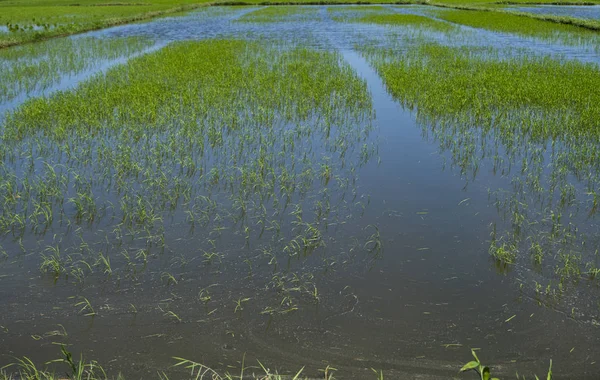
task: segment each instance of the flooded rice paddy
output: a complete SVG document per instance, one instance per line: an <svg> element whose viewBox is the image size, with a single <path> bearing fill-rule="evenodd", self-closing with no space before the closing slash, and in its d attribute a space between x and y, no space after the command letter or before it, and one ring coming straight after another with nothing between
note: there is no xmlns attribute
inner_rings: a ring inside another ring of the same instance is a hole
<svg viewBox="0 0 600 380"><path fill-rule="evenodd" d="M600 374L600 282L598 204L600 158L597 39L559 36L541 39L462 26L439 18L439 12L423 6L315 7L212 7L180 16L123 26L1 51L0 207L0 364L8 364L25 355L40 364L57 357L61 343L76 355L99 361L107 372L133 378L185 377L172 357L188 358L222 372L238 373L243 361L259 374L258 360L270 370L323 378L323 369L334 366L337 379L375 378L373 369L382 370L386 378L473 378L457 372L475 347L497 377L544 375L552 358L555 379L597 379Z"/></svg>

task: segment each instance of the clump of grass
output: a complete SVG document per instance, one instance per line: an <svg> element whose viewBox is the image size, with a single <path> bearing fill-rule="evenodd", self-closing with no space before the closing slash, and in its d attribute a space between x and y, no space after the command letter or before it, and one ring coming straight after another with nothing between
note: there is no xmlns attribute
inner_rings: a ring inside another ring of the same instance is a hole
<svg viewBox="0 0 600 380"><path fill-rule="evenodd" d="M75 380L100 380L107 379L108 376L103 368L98 362L93 360L88 362L84 361L83 354L78 361L73 356L71 352L66 349L65 345L61 345L61 351L62 357L45 363L46 366L58 363L65 364L68 369L68 379ZM41 370L29 357L24 357L0 369L0 379L5 380L19 379L40 380L57 380L64 379L65 375L56 373L45 368ZM7 368L16 367L17 369L15 373L10 372L6 372ZM122 379L120 373L115 379Z"/></svg>
<svg viewBox="0 0 600 380"><path fill-rule="evenodd" d="M516 245L507 243L505 242L499 245L493 241L489 249L490 255L500 262L504 264L514 264L516 260L518 251Z"/></svg>

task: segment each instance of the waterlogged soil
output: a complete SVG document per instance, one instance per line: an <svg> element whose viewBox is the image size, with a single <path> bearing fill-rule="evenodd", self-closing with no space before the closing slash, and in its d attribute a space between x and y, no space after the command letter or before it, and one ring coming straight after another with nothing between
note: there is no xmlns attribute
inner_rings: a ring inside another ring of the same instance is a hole
<svg viewBox="0 0 600 380"><path fill-rule="evenodd" d="M235 217L206 225L192 223L180 203L163 218L164 231L126 230L109 206L93 220L84 222L69 216L57 217L47 230L33 229L5 234L0 242L7 256L0 263L0 364L7 364L24 355L39 363L58 357L57 343L65 343L73 352L98 361L110 373L121 372L129 378L155 378L160 370L180 379L184 375L171 367L176 356L196 361L221 371L237 372L244 355L246 366L256 366L256 359L273 370L292 373L305 366L305 375L317 377L327 365L337 368L339 379L375 378L371 368L383 370L386 378L471 378L471 374L457 375L458 370L470 357L470 348L480 348L480 358L501 376L544 374L551 358L557 379L597 379L600 375L599 282L585 279L569 289L557 303L540 300L529 284L553 277L521 265L501 266L489 256L491 225L509 226L489 192L511 188L512 173L496 172L492 160L481 154L477 174L462 172L453 164L456 152L445 150L433 136L431 126L417 121L418 109L403 108L387 91L382 80L358 50L359 45L385 46L391 40L410 36L454 46L492 46L516 55L543 55L598 63L600 56L586 46L570 46L459 27L455 34L333 20L337 12L353 16L353 8L309 7L311 11L272 22L251 22L252 8L213 8L185 15L87 33L85 37L111 38L142 37L154 41L156 48L147 48L140 54L149 54L177 41L237 38L269 45L279 42L338 53L366 84L374 111L365 123L373 126L368 135L348 141L352 152L373 146L372 154L356 163L348 161L351 186L329 189L333 216L319 221L325 243L309 254L273 265L265 248L274 250L274 257L288 252L281 236L293 236L298 226L293 200L276 227L247 235ZM74 247L85 244L111 257L114 274L108 276L99 265L83 280L40 272L40 254L51 255L48 246ZM26 97L49 96L56 90L71 90L85 80L127 60L118 57L75 75L68 74L54 86ZM588 245L597 245L598 218L573 216L573 222L591 236ZM422 7L384 7L376 12L427 13ZM0 105L3 110L17 109L27 98L17 97ZM314 135L305 143L320 156L332 153L318 150L320 136ZM211 196L225 204L230 201L225 188ZM120 195L113 191L103 197L118 206ZM92 192L103 195L107 187L97 186ZM311 195L321 198L320 183ZM217 259L204 255L217 249ZM95 315L82 302L88 299Z"/></svg>

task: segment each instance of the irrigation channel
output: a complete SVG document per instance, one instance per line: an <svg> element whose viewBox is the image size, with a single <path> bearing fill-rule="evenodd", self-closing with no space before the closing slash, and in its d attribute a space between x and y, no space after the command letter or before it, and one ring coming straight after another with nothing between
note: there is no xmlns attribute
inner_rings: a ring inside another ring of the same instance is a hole
<svg viewBox="0 0 600 380"><path fill-rule="evenodd" d="M372 378L374 369L383 370L387 379L428 379L472 378L457 372L474 347L497 376L544 374L552 358L557 379L597 379L600 375L600 287L595 275L598 262L597 172L597 136L583 143L563 134L509 133L515 129L474 127L487 118L501 123L503 115L461 114L450 106L446 116L436 108L445 99L404 98L392 89L396 78L388 65L403 56L442 55L424 58L441 62L453 51L482 58L478 63L529 60L535 65L574 65L571 71L598 69L597 40L533 38L463 27L437 19L435 10L422 6L349 7L316 6L279 8L211 7L187 14L0 50L2 74L0 175L1 213L0 294L0 365L24 356L41 363L58 357L58 343L99 362L110 373L122 373L128 378L154 378L163 370L175 379L183 375L172 367L174 356L201 362L221 372L238 373L242 359L258 373L256 358L273 370L292 373L305 366L305 375L316 377L330 364L342 379ZM563 117L539 107L524 111L515 107L505 123L523 119L551 128ZM360 22L361 16L399 15L426 17L432 24L388 25Z"/></svg>

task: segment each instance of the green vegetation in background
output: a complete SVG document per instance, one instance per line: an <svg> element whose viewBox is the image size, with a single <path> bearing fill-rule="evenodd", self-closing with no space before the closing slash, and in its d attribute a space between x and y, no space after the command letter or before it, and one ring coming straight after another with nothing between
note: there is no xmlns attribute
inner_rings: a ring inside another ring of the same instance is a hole
<svg viewBox="0 0 600 380"><path fill-rule="evenodd" d="M123 24L134 22L159 16L187 11L206 5L251 5L280 4L280 1L259 0L239 1L181 0L122 1L110 1L84 0L78 1L62 0L40 1L31 2L24 0L0 1L0 27L5 27L5 31L0 28L0 48L35 41ZM288 2L292 4L319 4L319 1L305 0ZM376 3L404 3L404 1L382 0ZM349 3L344 1L331 1L332 4L340 3ZM363 2L362 1L350 1L350 3Z"/></svg>
<svg viewBox="0 0 600 380"><path fill-rule="evenodd" d="M0 3L0 23L6 30L0 30L0 48L57 36L67 35L142 20L167 14L172 14L193 9L203 5L220 5L317 4L340 4L357 3L352 1L315 2L311 0L303 0L288 2L258 0L238 1L181 0L175 2L164 0L154 0L150 3L129 1L117 2L97 2L93 0L85 0L75 3L62 0L54 0L50 2L28 2L21 0ZM537 36L547 34L549 29L554 29L558 32L569 31L575 33L583 29L600 30L600 22L593 20L584 20L568 17L499 11L489 14L476 14L464 16L449 16L449 21L501 31L522 33ZM428 2L401 0L367 0L366 3L411 4L426 4L471 9L478 4L461 1L453 2ZM284 11L268 10L262 21L268 21L270 17L282 17L275 14ZM497 8L496 4L486 3L489 10Z"/></svg>
<svg viewBox="0 0 600 380"><path fill-rule="evenodd" d="M390 14L393 12L390 8L378 5L372 6L367 5L355 6L345 5L347 6L331 6L327 7L327 11L333 20L347 22L357 21L359 18L372 15Z"/></svg>
<svg viewBox="0 0 600 380"><path fill-rule="evenodd" d="M426 16L403 14L390 14L388 15L368 15L356 18L356 21L360 22L386 25L407 26L418 28L427 28L445 32L451 32L456 30L456 27L448 23L432 19Z"/></svg>
<svg viewBox="0 0 600 380"><path fill-rule="evenodd" d="M258 9L247 14L238 19L238 21L247 22L282 22L297 21L314 19L319 16L317 15L318 9L313 7L285 6L271 6Z"/></svg>
<svg viewBox="0 0 600 380"><path fill-rule="evenodd" d="M327 7L327 11L330 13L343 12L348 11L352 12L371 13L371 12L376 13L389 13L390 11L388 8L380 5L349 5L345 6L341 5L339 6L333 6Z"/></svg>
<svg viewBox="0 0 600 380"><path fill-rule="evenodd" d="M66 2L61 0L33 2L23 0L7 1L0 2L0 26L5 26L8 30L0 31L0 48L17 44L44 39L55 36L67 35L136 21L167 14L179 12L196 8L206 1L200 0L180 0L174 1L166 0L111 2L88 0Z"/></svg>
<svg viewBox="0 0 600 380"><path fill-rule="evenodd" d="M595 38L599 35L597 32L584 27L570 24L566 22L559 22L560 19L568 20L570 18L563 18L556 16L548 16L519 13L520 14L497 11L457 10L439 12L438 17L444 20L473 27L499 32L515 33L533 37L570 39L568 38L584 38L588 37ZM581 24L595 25L596 21L587 21L581 20Z"/></svg>
<svg viewBox="0 0 600 380"><path fill-rule="evenodd" d="M499 7L503 5L514 4L536 4L559 5L593 5L600 4L600 0L524 0L436 0L429 3L454 6L455 5L462 5L486 7Z"/></svg>

